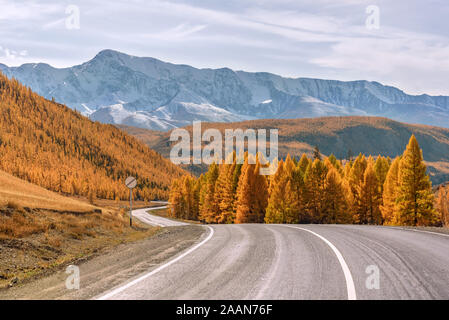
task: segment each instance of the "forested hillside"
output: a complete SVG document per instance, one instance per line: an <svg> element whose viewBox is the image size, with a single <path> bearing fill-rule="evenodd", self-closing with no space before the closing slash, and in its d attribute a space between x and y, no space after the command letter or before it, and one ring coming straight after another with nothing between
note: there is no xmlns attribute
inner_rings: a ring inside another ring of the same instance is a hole
<svg viewBox="0 0 449 320"><path fill-rule="evenodd" d="M10 80L0 73L0 169L28 181L50 190L69 194L112 199L128 197L128 190L123 183L128 174L138 178L138 187L136 191L136 197L144 199L167 199L171 179L182 176L185 172L135 138L112 126L94 122L65 106L43 98L15 80Z"/></svg>
<svg viewBox="0 0 449 320"><path fill-rule="evenodd" d="M223 134L225 129L279 129L279 156L284 159L289 154L298 159L303 152L311 156L314 147L318 146L321 152L328 157L332 153L339 159L346 159L349 153L356 155L360 153L367 155L383 155L393 158L401 154L411 135L414 134L420 143L432 182L438 184L449 180L449 129L429 126L408 124L395 121L386 118L372 117L325 117L321 118L299 119L279 119L247 121L234 123L202 123L203 131L209 128L218 128ZM123 130L137 137L167 158L173 143L169 142L170 132L166 133L129 127L121 126ZM189 167L194 172L200 172L205 168ZM185 128L191 132L192 126Z"/></svg>

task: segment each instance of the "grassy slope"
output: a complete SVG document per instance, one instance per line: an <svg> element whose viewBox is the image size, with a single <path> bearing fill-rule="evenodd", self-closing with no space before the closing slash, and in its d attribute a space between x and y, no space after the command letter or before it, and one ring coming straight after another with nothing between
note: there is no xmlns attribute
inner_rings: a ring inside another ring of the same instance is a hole
<svg viewBox="0 0 449 320"><path fill-rule="evenodd" d="M39 187L0 171L0 288L8 286L12 282L19 282L42 275L64 266L90 257L106 249L121 243L133 241L148 237L158 232L160 228L144 227L137 222L136 227L130 228L126 210L118 210L124 203L111 201L107 204L103 199L95 203L101 207L93 206L81 200L66 197Z"/></svg>
<svg viewBox="0 0 449 320"><path fill-rule="evenodd" d="M240 128L244 130L249 128L256 129L267 128L279 128L279 153L282 158L288 153L298 157L303 152L310 154L316 144L324 155L329 155L333 153L339 158L345 158L350 148L355 155L360 153L376 155L381 154L387 156L394 157L402 153L412 133L415 134L423 151L424 158L427 162L433 182L438 183L449 180L449 129L422 125L415 125L402 123L385 118L373 117L323 117L325 118L302 119L279 119L247 121L234 123L202 123L202 129L215 128L220 130ZM132 128L121 126L120 128L135 136L166 157L168 156L172 145L169 141L170 132L161 133L143 129ZM190 132L192 127L186 127Z"/></svg>
<svg viewBox="0 0 449 320"><path fill-rule="evenodd" d="M15 177L5 172L0 171L0 205L5 205L9 202L14 202L22 207L35 208L41 208L62 211L85 212L89 212L93 211L95 207L84 202L65 197Z"/></svg>

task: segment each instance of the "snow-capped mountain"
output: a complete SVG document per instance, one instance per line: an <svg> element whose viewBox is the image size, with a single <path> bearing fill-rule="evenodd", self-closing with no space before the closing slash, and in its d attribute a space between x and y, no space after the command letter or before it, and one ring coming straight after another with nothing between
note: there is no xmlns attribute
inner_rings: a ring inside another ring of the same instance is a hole
<svg viewBox="0 0 449 320"><path fill-rule="evenodd" d="M45 64L25 64L19 67L10 67L0 64L0 70L9 77L14 77L42 96L63 103L88 115L91 119L106 123L122 124L164 131L189 124L194 120L221 122L231 122L250 119L279 118L298 118L324 116L367 115L382 116L401 121L449 127L449 96L409 95L396 88L369 81L341 81L304 78L286 78L268 73L252 73L227 69L197 69L190 66L170 64L153 58L135 57L111 50L103 50L91 60L81 65L68 68L58 69Z"/></svg>

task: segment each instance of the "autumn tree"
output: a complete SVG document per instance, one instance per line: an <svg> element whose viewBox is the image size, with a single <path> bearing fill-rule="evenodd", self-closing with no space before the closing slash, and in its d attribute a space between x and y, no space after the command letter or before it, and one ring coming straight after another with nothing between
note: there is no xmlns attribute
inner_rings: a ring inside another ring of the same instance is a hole
<svg viewBox="0 0 449 320"><path fill-rule="evenodd" d="M357 223L364 223L360 220L362 216L362 220L366 212L366 207L364 206L364 202L362 192L362 187L363 187L365 171L367 166L367 161L364 155L359 154L350 168L347 178L350 187L352 200L351 210L354 217L354 221Z"/></svg>
<svg viewBox="0 0 449 320"><path fill-rule="evenodd" d="M426 166L423 161L422 152L414 135L412 135L399 163L398 184L398 191L394 215L394 223L400 225L410 225L414 226L423 225L430 225L435 224L437 220L437 216L433 207L434 201L434 197L429 177L426 173Z"/></svg>
<svg viewBox="0 0 449 320"><path fill-rule="evenodd" d="M443 186L439 188L436 203L436 207L439 213L441 222L444 226L449 227L449 186L443 187L445 186Z"/></svg>
<svg viewBox="0 0 449 320"><path fill-rule="evenodd" d="M168 215L171 217L180 217L182 213L183 209L183 202L180 184L180 179L174 179L172 182L170 190L169 199L169 208Z"/></svg>
<svg viewBox="0 0 449 320"><path fill-rule="evenodd" d="M217 222L219 215L219 208L215 199L215 192L216 182L218 178L219 173L219 169L218 165L214 162L209 167L209 169L205 176L205 180L203 184L201 189L202 197L202 201L200 207L200 220L204 221L208 223L213 223Z"/></svg>
<svg viewBox="0 0 449 320"><path fill-rule="evenodd" d="M301 190L299 190L298 177L302 179L300 172L300 170L291 158L289 154L286 159L285 163L281 161L270 185L270 193L265 218L265 223L298 223L300 218L299 216L300 204L299 206L300 197L299 197Z"/></svg>
<svg viewBox="0 0 449 320"><path fill-rule="evenodd" d="M374 168L377 180L378 180L380 194L383 194L383 188L386 178L388 172L390 167L390 162L388 158L383 157L379 155L376 160L375 163Z"/></svg>
<svg viewBox="0 0 449 320"><path fill-rule="evenodd" d="M238 223L260 223L264 221L265 211L267 206L268 194L268 188L267 181L264 175L260 175L260 163L257 158L256 164L249 163L249 156L247 156L242 167L240 178L237 191L236 217L235 222Z"/></svg>
<svg viewBox="0 0 449 320"><path fill-rule="evenodd" d="M299 162L298 163L298 167L299 169L302 173L304 175L308 166L310 162L306 154L302 154L302 155Z"/></svg>
<svg viewBox="0 0 449 320"><path fill-rule="evenodd" d="M218 208L220 213L216 221L218 223L233 223L235 219L235 212L234 208L235 202L235 191L233 183L235 167L236 165L235 159L233 164L222 164L219 170L219 174L216 185L216 200Z"/></svg>
<svg viewBox="0 0 449 320"><path fill-rule="evenodd" d="M327 173L327 168L321 160L315 159L313 163L309 165L306 171L304 179L305 183L305 195L304 199L306 208L308 214L304 222L308 222L319 223L323 220L324 192L324 186Z"/></svg>
<svg viewBox="0 0 449 320"><path fill-rule="evenodd" d="M384 224L390 225L393 224L394 218L395 208L398 191L399 183L399 179L398 175L399 171L399 164L402 157L396 157L392 163L387 173L383 188L382 200L382 204L380 207Z"/></svg>
<svg viewBox="0 0 449 320"><path fill-rule="evenodd" d="M367 162L368 162L367 168L364 173L364 177L362 186L361 191L361 196L360 211L357 212L358 216L358 222L364 224L381 224L382 220L381 210L380 212L381 196L378 180L374 168L374 160L370 157Z"/></svg>
<svg viewBox="0 0 449 320"><path fill-rule="evenodd" d="M351 223L351 216L348 212L347 202L345 196L345 190L343 185L343 181L341 177L336 168L331 167L328 172L324 184L324 195L323 218L322 223L331 223L335 224L340 223Z"/></svg>

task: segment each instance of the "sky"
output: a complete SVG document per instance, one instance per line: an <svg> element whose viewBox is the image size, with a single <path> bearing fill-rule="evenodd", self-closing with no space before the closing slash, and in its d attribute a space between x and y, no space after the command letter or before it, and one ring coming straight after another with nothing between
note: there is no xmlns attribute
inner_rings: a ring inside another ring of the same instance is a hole
<svg viewBox="0 0 449 320"><path fill-rule="evenodd" d="M397 87L410 94L449 95L449 1L443 0L228 0L77 0L39 1L0 0L0 63L15 66L30 62L44 62L56 67L66 67L80 64L91 59L102 49L111 49L138 56L152 57L168 62L191 65L200 68L214 68L227 67L237 70L270 72L288 77L306 77L342 80L370 80Z"/></svg>

